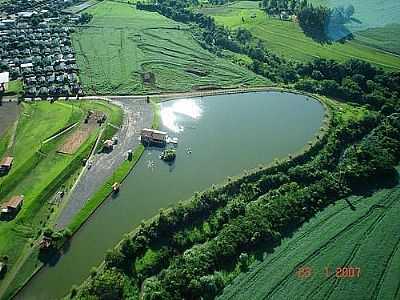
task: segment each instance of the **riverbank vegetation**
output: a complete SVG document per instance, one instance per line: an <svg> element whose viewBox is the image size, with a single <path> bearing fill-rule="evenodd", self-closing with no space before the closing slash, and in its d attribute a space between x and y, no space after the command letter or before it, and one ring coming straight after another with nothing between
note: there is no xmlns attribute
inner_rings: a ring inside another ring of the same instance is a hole
<svg viewBox="0 0 400 300"><path fill-rule="evenodd" d="M146 299L214 299L238 273L247 269L250 259L263 252L270 252L281 243L282 239L290 235L319 212L339 200L354 195L365 195L383 187L391 187L397 185L398 177L395 167L400 162L400 73L385 73L368 62L352 59L344 63L323 59L302 63L287 60L266 48L264 44L247 29L232 30L219 25L210 17L193 10L192 2L163 0L156 3L137 3L137 9L158 12L177 21L189 23L203 47L214 53L230 52L247 57L251 61L246 65L256 73L272 81L307 92L328 96L337 100L322 100L330 109L330 128L304 153L267 167L262 167L244 176L194 195L191 199L167 210L161 210L158 216L147 222L142 223L134 232L124 238L118 246L107 253L103 264L78 290L74 289L74 298L83 299L93 297L103 299L139 298ZM335 285L335 279L328 282Z"/></svg>
<svg viewBox="0 0 400 300"><path fill-rule="evenodd" d="M266 247L273 249L281 239L325 207L343 197L360 192L360 185L377 186L377 177L387 184L396 180L394 167L399 161L400 116L396 113L388 116L372 111L364 110L353 115L339 105L334 107L330 132L311 150L298 157L283 162L275 166L257 170L243 177L195 195L190 202L182 203L169 210L164 210L151 222L142 224L133 235L127 236L117 248L107 253L104 266L79 291L78 298L106 295L117 298L137 297L141 292L145 300L157 295L163 299L195 299L200 296L212 298L222 291L225 284L229 283L237 272L236 267L242 269L246 257L253 255Z"/></svg>
<svg viewBox="0 0 400 300"><path fill-rule="evenodd" d="M81 162L89 156L100 130L99 126L92 131L72 154L63 154L58 151L65 142L79 130L80 125L89 110L102 111L112 118L118 119L120 109L104 102L66 102L58 101L54 103L44 102L21 103L22 111L14 137L4 155L14 156L14 162L11 170L6 176L0 177L0 197L2 204L13 195L24 195L24 201L21 209L13 219L0 221L0 255L7 258L8 272L2 281L0 290L3 296L12 294L19 287L16 282L20 284L29 277L40 262L40 258L36 256L36 263L33 269L24 267L26 257L30 256L34 252L45 228L51 225L51 218L57 211L59 206L63 199L61 195L67 192L70 187L66 185L70 178L83 166ZM70 130L65 130L75 124L78 124ZM23 273L19 272L19 268L26 269Z"/></svg>
<svg viewBox="0 0 400 300"><path fill-rule="evenodd" d="M140 158L144 151L144 145L139 145L135 150L132 156L132 159L128 159L123 162L112 175L106 181L98 191L89 199L85 205L79 212L71 221L68 225L68 229L73 233L75 233L103 202L112 194L113 190L113 186L115 182L122 182L134 167Z"/></svg>
<svg viewBox="0 0 400 300"><path fill-rule="evenodd" d="M122 183L129 174L133 169L137 163L144 152L145 148L141 143L134 151L131 156L127 153L127 160L125 160L106 181L94 195L89 199L85 205L79 212L72 220L68 225L68 230L74 234L95 211L113 192L113 185L116 183ZM153 113L152 128L154 129L158 129L160 125L160 109L158 104L154 100L149 98L148 100L152 106Z"/></svg>

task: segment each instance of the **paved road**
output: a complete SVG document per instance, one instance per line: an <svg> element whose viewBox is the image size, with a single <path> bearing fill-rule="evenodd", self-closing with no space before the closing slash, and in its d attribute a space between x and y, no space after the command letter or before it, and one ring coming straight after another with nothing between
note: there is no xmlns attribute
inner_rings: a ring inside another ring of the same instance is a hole
<svg viewBox="0 0 400 300"><path fill-rule="evenodd" d="M140 132L142 128L151 127L153 113L152 112L151 105L147 104L143 98L131 98L127 97L122 99L118 98L113 98L111 102L122 107L124 112L124 119L122 128L118 133L118 143L112 152L107 153L96 154L90 159L93 163L91 170L85 169L69 195L65 198L67 202L62 209L60 214L56 222L56 228L60 229L65 228L72 219L84 205L93 193L100 188L107 178L111 176L116 168L126 159L128 150L133 149L138 145Z"/></svg>

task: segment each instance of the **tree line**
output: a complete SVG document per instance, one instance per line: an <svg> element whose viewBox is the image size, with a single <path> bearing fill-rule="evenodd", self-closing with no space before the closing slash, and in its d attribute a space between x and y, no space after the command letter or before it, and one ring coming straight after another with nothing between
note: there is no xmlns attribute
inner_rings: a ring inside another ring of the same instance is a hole
<svg viewBox="0 0 400 300"><path fill-rule="evenodd" d="M297 89L329 96L342 101L365 106L365 112L357 118L342 119L339 113L333 109L329 129L312 148L300 155L267 168L262 167L244 176L194 195L191 200L167 210L162 210L153 221L141 224L133 234L125 236L119 246L107 252L103 269L92 271L90 279L78 290L74 289L73 297L84 299L94 297L101 299L141 298L146 299L214 299L229 281L224 273L235 268L245 269L249 255L253 255L258 249L273 249L281 239L325 207L341 198L357 193L365 193L365 187L377 188L397 181L397 173L394 167L400 162L400 105L398 100L400 91L400 73L386 73L366 62L356 60L340 63L330 60L319 59L306 63L290 62L268 51L244 29L233 31L215 24L212 18L190 11L191 2L163 0L152 4L137 3L138 8L159 12L178 21L196 23L195 33L205 48L215 52L224 49L247 54L253 61L251 68L275 82L291 84Z"/></svg>

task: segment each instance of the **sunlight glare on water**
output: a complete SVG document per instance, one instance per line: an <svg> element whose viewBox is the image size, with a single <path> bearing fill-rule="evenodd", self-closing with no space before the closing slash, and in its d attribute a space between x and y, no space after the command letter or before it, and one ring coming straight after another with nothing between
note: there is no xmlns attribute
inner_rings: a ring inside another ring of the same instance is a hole
<svg viewBox="0 0 400 300"><path fill-rule="evenodd" d="M160 112L163 125L172 131L178 133L184 130L183 126L178 124L179 115L184 115L189 117L193 119L199 119L202 114L202 109L199 104L200 104L198 100L192 99L183 99L174 101L172 105L166 104L161 104Z"/></svg>

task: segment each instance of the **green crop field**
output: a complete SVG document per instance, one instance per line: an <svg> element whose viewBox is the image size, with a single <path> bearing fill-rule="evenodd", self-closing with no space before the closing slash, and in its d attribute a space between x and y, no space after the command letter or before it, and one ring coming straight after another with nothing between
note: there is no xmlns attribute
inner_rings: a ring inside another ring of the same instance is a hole
<svg viewBox="0 0 400 300"><path fill-rule="evenodd" d="M400 24L400 1L396 0L384 0L382 1L372 0L311 0L308 2L318 5L323 5L332 8L342 6L346 7L350 4L354 6L355 10L354 18L358 21L350 23L348 28L354 31L364 30L370 28L381 27L386 25L395 23Z"/></svg>
<svg viewBox="0 0 400 300"><path fill-rule="evenodd" d="M306 37L300 28L296 23L286 21L282 21L268 16L258 8L255 2L241 1L227 6L201 9L203 12L214 17L218 24L222 24L234 29L239 27L243 27L251 31L254 36L262 40L267 48L288 58L301 61L308 60L318 57L337 60L342 62L351 58L358 58L369 62L385 69L394 70L400 70L400 57L391 54L376 48L374 43L366 43L357 39L344 43L323 44L314 41L310 38ZM243 16L244 22L242 20Z"/></svg>
<svg viewBox="0 0 400 300"><path fill-rule="evenodd" d="M80 76L85 92L91 94L126 94L161 91L186 91L207 86L241 86L265 84L265 79L258 77L248 70L216 56L203 49L193 38L186 25L175 22L156 13L136 10L132 5L108 1L104 1L84 11L94 15L93 20L86 26L77 30L73 35L73 44L77 53L77 59L80 69ZM154 74L155 78L144 83L143 77L145 73Z"/></svg>
<svg viewBox="0 0 400 300"><path fill-rule="evenodd" d="M390 24L383 27L372 28L362 31L357 32L356 35L357 41L358 41L367 45L374 47L400 55L400 24Z"/></svg>
<svg viewBox="0 0 400 300"><path fill-rule="evenodd" d="M281 245L271 254L265 256L263 261L254 263L248 272L240 274L231 285L225 288L224 292L219 299L273 299L399 299L400 285L400 225L398 218L400 211L400 185L395 188L382 190L369 197L354 197L340 201L321 212L302 227L291 237L283 240ZM339 278L335 276L336 267L360 267L360 276L352 278ZM299 278L296 273L302 267L310 267L312 271L311 276L306 278Z"/></svg>

